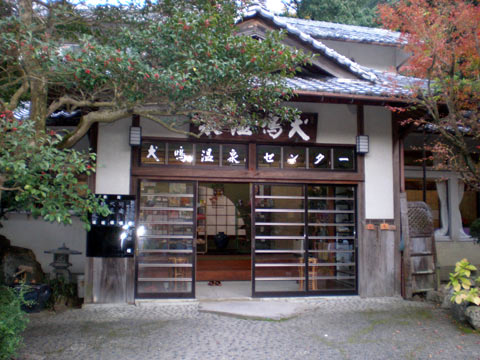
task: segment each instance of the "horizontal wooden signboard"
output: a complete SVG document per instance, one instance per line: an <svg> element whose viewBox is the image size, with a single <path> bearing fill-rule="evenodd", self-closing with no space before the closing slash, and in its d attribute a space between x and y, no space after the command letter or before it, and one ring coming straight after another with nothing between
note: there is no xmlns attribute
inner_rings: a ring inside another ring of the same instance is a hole
<svg viewBox="0 0 480 360"><path fill-rule="evenodd" d="M226 141L249 141L254 140L258 142L276 142L315 143L317 132L317 113L302 113L300 118L290 123L285 123L281 124L275 117L265 127L253 128L248 127L238 128L234 128L230 130L221 130L209 128L205 125L198 126L191 125L190 131L194 133L202 134L201 139L212 139Z"/></svg>

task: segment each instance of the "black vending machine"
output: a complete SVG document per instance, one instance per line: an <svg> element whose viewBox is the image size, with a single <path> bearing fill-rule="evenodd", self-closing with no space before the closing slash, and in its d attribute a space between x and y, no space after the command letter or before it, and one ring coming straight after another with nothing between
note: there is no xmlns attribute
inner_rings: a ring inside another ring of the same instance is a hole
<svg viewBox="0 0 480 360"><path fill-rule="evenodd" d="M135 241L135 196L129 195L98 195L110 210L111 214L105 217L96 214L92 214L91 219L91 228L87 235L87 248L86 253L87 257L130 257L134 255Z"/></svg>

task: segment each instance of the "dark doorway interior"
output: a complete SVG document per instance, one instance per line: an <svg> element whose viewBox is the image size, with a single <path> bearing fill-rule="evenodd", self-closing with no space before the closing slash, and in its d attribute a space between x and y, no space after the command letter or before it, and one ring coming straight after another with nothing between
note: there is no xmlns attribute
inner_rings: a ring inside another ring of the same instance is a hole
<svg viewBox="0 0 480 360"><path fill-rule="evenodd" d="M198 183L197 221L197 281L225 281L229 280L246 281L251 280L251 220L250 185L238 183Z"/></svg>

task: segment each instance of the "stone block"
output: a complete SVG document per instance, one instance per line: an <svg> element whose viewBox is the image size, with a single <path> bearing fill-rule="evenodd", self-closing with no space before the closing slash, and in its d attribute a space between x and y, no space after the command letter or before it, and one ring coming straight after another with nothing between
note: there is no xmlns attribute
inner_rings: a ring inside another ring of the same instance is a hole
<svg viewBox="0 0 480 360"><path fill-rule="evenodd" d="M33 282L40 283L44 281L44 276L45 276L40 264L36 260L35 255L32 250L20 247L11 246L3 250L3 252L0 256L0 282L9 285L13 283L15 273L18 271L19 266L24 266L32 268L32 272L27 272L27 277L26 279L27 283Z"/></svg>
<svg viewBox="0 0 480 360"><path fill-rule="evenodd" d="M466 320L465 312L467 308L467 304L465 303L458 304L454 302L453 302L451 306L451 310L453 318L458 321L461 322L465 322Z"/></svg>
<svg viewBox="0 0 480 360"><path fill-rule="evenodd" d="M441 308L445 309L449 309L452 307L452 303L451 298L453 295L453 288L450 288L447 292L446 290L441 306Z"/></svg>
<svg viewBox="0 0 480 360"><path fill-rule="evenodd" d="M437 304L442 304L445 296L444 295L441 291L431 290L426 292L426 300Z"/></svg>
<svg viewBox="0 0 480 360"><path fill-rule="evenodd" d="M466 310L465 311L465 315L466 319L476 330L480 330L480 306L472 305L473 306L468 306Z"/></svg>

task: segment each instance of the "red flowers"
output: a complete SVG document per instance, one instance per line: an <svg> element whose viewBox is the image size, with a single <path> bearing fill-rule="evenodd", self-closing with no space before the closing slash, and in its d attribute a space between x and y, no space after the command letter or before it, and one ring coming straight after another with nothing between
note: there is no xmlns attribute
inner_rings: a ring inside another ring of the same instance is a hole
<svg viewBox="0 0 480 360"><path fill-rule="evenodd" d="M256 57L252 57L250 61L252 63L254 63L256 61Z"/></svg>
<svg viewBox="0 0 480 360"><path fill-rule="evenodd" d="M87 69L85 71L86 74L90 74L91 72L91 70Z"/></svg>

